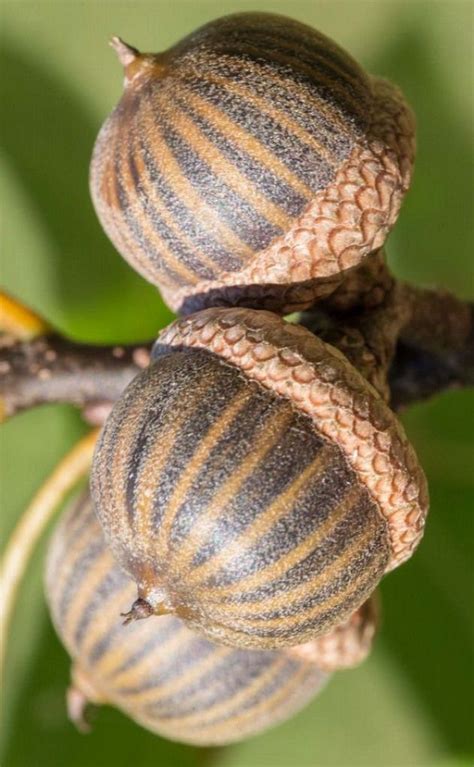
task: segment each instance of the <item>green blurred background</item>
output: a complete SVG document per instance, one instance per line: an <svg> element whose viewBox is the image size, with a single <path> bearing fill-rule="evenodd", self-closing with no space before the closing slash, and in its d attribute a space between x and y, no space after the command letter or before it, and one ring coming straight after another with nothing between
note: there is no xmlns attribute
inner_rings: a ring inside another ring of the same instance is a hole
<svg viewBox="0 0 474 767"><path fill-rule="evenodd" d="M120 95L122 75L106 40L116 33L143 50L161 50L209 19L237 10L264 10L285 13L317 27L343 45L370 71L394 79L406 93L418 117L418 157L414 184L389 245L390 262L397 274L425 285L442 285L467 298L473 285L472 162L473 95L472 6L469 2L270 2L158 0L154 2L99 0L40 2L2 2L1 80L3 109L0 183L3 203L1 281L6 288L44 314L63 331L83 340L124 342L151 337L170 317L155 291L128 268L102 234L89 201L87 178L89 159L96 131ZM428 474L431 492L431 512L424 540L415 558L383 582L384 622L374 653L361 669L336 675L321 697L289 723L244 743L221 749L199 750L167 742L142 730L110 708L99 712L92 735L80 736L66 720L63 694L68 678L68 660L49 624L42 595L43 544L35 555L17 605L8 651L8 665L3 694L3 766L8 767L156 767L449 767L472 764L473 688L472 638L474 489L472 439L474 395L467 391L447 393L406 413L403 420ZM21 415L1 428L1 499L3 531L6 537L34 490L86 427L70 407L47 407Z"/></svg>

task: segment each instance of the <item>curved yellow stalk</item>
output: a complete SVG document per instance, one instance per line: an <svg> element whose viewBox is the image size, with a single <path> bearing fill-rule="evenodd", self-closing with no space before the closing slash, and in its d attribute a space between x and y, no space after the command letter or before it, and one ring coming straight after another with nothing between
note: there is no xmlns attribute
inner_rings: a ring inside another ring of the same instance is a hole
<svg viewBox="0 0 474 767"><path fill-rule="evenodd" d="M95 429L79 440L60 462L40 488L19 520L8 542L0 563L0 602L1 606L0 627L0 676L2 674L8 632L15 599L32 553L43 532L67 494L82 477L89 471L99 430Z"/></svg>
<svg viewBox="0 0 474 767"><path fill-rule="evenodd" d="M0 333L7 333L12 336L15 340L26 341L49 332L51 328L45 320L30 309L3 291L0 291Z"/></svg>

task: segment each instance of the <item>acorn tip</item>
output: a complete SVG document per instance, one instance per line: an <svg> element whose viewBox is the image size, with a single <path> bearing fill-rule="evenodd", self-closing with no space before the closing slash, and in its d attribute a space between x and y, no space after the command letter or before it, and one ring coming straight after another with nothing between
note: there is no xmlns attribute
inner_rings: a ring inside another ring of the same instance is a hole
<svg viewBox="0 0 474 767"><path fill-rule="evenodd" d="M72 685L67 689L66 698L66 702L69 720L75 725L77 730L83 734L89 733L92 729L90 723L87 718L87 712L89 705L89 701L82 691L73 685Z"/></svg>
<svg viewBox="0 0 474 767"><path fill-rule="evenodd" d="M113 36L109 42L110 46L114 49L121 64L125 68L133 62L140 53L137 49L123 41L119 36Z"/></svg>
<svg viewBox="0 0 474 767"><path fill-rule="evenodd" d="M150 617L154 612L153 607L144 598L138 598L132 605L131 609L127 612L119 614L125 618L122 625L127 625L133 621L144 619Z"/></svg>

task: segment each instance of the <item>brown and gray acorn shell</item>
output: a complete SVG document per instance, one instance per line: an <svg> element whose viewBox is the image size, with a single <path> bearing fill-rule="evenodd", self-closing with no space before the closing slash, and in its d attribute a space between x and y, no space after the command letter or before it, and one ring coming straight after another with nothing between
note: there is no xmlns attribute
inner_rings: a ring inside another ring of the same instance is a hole
<svg viewBox="0 0 474 767"><path fill-rule="evenodd" d="M389 553L385 525L365 488L357 480L339 448L316 433L308 419L293 409L291 403L246 380L236 369L204 350L171 351L137 378L108 420L99 447L93 481L99 516L112 544L119 547L118 556L140 585L140 595L149 599L148 587L164 590L166 602L210 637L246 645L276 646L304 641L347 616L368 596L386 569Z"/></svg>
<svg viewBox="0 0 474 767"><path fill-rule="evenodd" d="M95 701L114 705L147 729L175 740L203 745L223 744L246 737L288 718L317 694L327 679L327 674L306 660L288 657L282 652L253 652L220 647L193 633L179 619L169 616L158 617L124 626L120 614L134 598L135 586L115 563L105 543L93 511L90 497L86 492L63 517L56 530L48 552L46 583L47 596L53 620L58 633L74 660L73 678L80 686L79 691Z"/></svg>
<svg viewBox="0 0 474 767"><path fill-rule="evenodd" d="M174 324L164 333L155 351L156 361L129 386L105 425L95 457L92 484L98 515L118 559L136 580L139 596L179 615L205 635L225 644L261 648L274 648L306 642L345 620L372 592L386 570L408 555L419 538L424 511L423 479L411 449L393 417L374 392L343 358L302 328L295 329L268 313L245 310L211 310ZM290 345L302 348L306 379L312 363L320 402L310 417L301 405L306 389L294 379L292 390L299 401L281 395L273 384L284 381L297 369L298 358L290 363ZM360 438L344 421L345 409L339 391L351 397L366 426ZM265 365L254 357L278 358L277 339L281 337L288 364L273 365L275 379L255 380L254 369L265 373ZM323 398L329 372L329 393L333 395L331 420L337 427L334 433L325 428L328 415ZM394 452L388 470L384 450L371 442L382 431ZM363 472L373 461L389 475L375 473L375 482ZM409 485L414 465L420 484L413 499ZM231 355L240 346L243 356ZM397 517L390 527L389 513ZM405 518L411 514L413 530ZM364 449L358 458L357 445Z"/></svg>
<svg viewBox="0 0 474 767"><path fill-rule="evenodd" d="M289 310L301 308L336 289L342 272L358 265L367 254L381 246L396 217L411 176L414 128L411 115L400 94L389 84L369 78L350 56L319 32L293 20L271 14L249 13L229 16L206 25L161 55L139 55L126 70L124 96L99 133L91 166L91 192L101 224L121 254L147 279L159 286L172 309L188 313L207 305L242 304Z"/></svg>

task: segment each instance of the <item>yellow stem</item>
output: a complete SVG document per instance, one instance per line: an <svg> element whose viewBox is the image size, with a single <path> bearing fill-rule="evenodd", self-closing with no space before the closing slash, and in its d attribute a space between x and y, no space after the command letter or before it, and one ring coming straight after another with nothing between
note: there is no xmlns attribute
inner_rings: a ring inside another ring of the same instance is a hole
<svg viewBox="0 0 474 767"><path fill-rule="evenodd" d="M8 542L0 564L0 677L3 670L7 636L15 599L32 553L43 532L67 494L82 477L89 471L99 430L95 429L81 439L59 463L37 492L18 522Z"/></svg>
<svg viewBox="0 0 474 767"><path fill-rule="evenodd" d="M3 291L0 291L0 332L7 333L12 336L15 340L26 341L49 332L51 328L45 320L30 309Z"/></svg>

